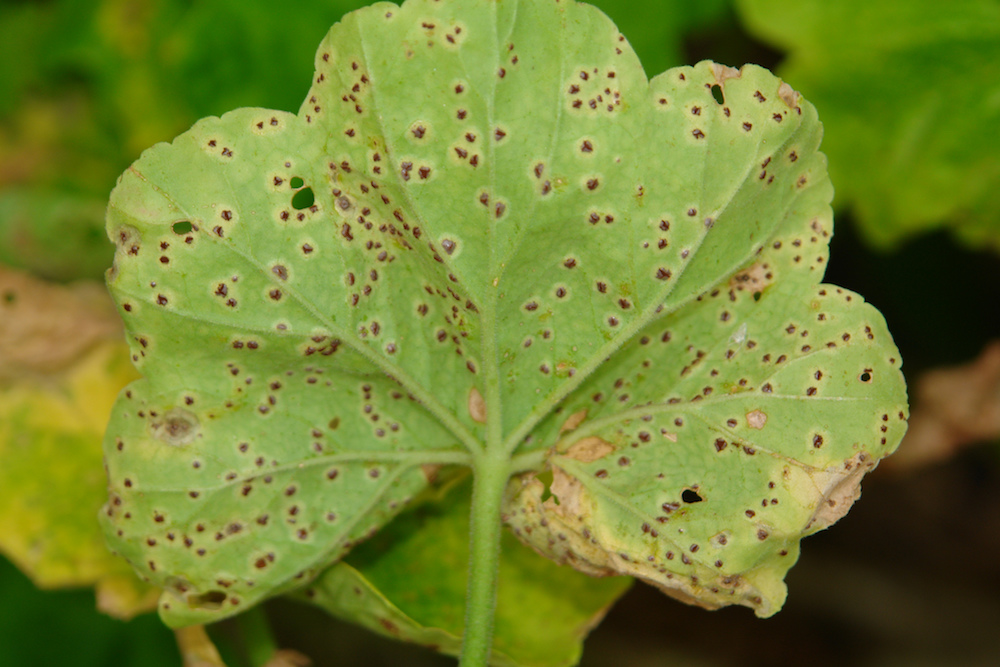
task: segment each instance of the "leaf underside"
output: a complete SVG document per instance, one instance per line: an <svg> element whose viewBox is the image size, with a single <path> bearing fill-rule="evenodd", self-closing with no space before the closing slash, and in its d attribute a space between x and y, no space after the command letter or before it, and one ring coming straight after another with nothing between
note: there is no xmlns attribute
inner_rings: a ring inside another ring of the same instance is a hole
<svg viewBox="0 0 1000 667"><path fill-rule="evenodd" d="M460 654L464 623L464 601L467 579L470 484L464 483L443 498L432 498L406 512L372 539L356 548L346 559L328 569L297 596L347 620L359 623L380 634L427 646L450 655ZM491 664L551 667L574 665L579 661L583 639L613 602L630 587L631 579L620 577L595 580L536 556L507 531L503 538L496 617Z"/></svg>
<svg viewBox="0 0 1000 667"><path fill-rule="evenodd" d="M905 428L906 405L898 355L879 313L849 292L821 284L832 222L816 111L788 86L755 65L736 70L705 62L647 80L629 45L607 18L590 6L551 0L512 2L410 0L401 7L384 3L347 15L320 44L312 87L299 114L247 108L201 121L173 142L149 149L121 178L109 206L108 231L118 250L109 277L142 379L121 396L105 440L111 496L102 517L110 544L150 580L165 588L160 613L171 626L212 621L304 584L390 520L434 479L434 466L465 461L468 453L501 446L512 455L551 452L543 468L512 481L504 517L523 540L545 555L593 574L630 573L704 605L745 604L766 615L779 608L799 538L832 522L849 506L861 474L896 446Z"/></svg>

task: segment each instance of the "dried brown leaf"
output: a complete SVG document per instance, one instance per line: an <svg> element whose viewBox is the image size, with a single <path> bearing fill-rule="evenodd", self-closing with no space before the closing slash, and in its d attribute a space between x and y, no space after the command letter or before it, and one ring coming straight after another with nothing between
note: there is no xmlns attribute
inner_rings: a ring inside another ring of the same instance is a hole
<svg viewBox="0 0 1000 667"><path fill-rule="evenodd" d="M907 470L939 462L947 459L966 446L981 442L1000 439L1000 341L994 341L986 346L977 358L966 364L929 371L918 380L916 387L916 400L908 431L897 453L886 464L887 469L896 471Z"/></svg>
<svg viewBox="0 0 1000 667"><path fill-rule="evenodd" d="M98 342L121 337L121 325L109 296L103 286L95 282L82 282L66 286L45 282L23 272L0 266L0 382L31 375L49 374L67 368Z"/></svg>

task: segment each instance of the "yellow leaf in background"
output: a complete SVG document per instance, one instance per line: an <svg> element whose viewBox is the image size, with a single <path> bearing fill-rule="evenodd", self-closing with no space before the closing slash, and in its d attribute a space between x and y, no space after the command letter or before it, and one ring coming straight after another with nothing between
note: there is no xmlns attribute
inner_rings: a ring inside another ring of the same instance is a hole
<svg viewBox="0 0 1000 667"><path fill-rule="evenodd" d="M136 376L106 296L98 284L66 287L49 285L25 275L0 269L0 550L40 587L97 586L99 609L122 619L154 608L157 592L138 580L126 563L109 552L96 519L106 495L106 479L102 464L101 442L111 407L119 391Z"/></svg>

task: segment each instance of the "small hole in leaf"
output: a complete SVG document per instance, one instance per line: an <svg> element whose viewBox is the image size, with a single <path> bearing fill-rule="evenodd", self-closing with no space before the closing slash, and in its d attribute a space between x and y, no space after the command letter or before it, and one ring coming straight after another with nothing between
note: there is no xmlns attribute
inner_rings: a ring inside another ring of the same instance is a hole
<svg viewBox="0 0 1000 667"><path fill-rule="evenodd" d="M697 491L693 489L684 489L681 496L682 502L690 504L697 503L703 501L703 499Z"/></svg>
<svg viewBox="0 0 1000 667"><path fill-rule="evenodd" d="M17 294L13 291L5 291L3 294L3 302L6 304L10 304L14 303L17 299Z"/></svg>
<svg viewBox="0 0 1000 667"><path fill-rule="evenodd" d="M558 498L552 494L550 486L553 480L552 472L543 472L538 475L539 482L540 480L543 484L544 488L542 498L543 502L551 498L558 505Z"/></svg>
<svg viewBox="0 0 1000 667"><path fill-rule="evenodd" d="M310 187L306 187L296 192L292 199L291 206L297 210L300 210L308 208L314 204L315 200L314 193Z"/></svg>
<svg viewBox="0 0 1000 667"><path fill-rule="evenodd" d="M873 378L872 373L870 369L865 369L859 376L859 380L864 383L871 383Z"/></svg>
<svg viewBox="0 0 1000 667"><path fill-rule="evenodd" d="M289 183L292 189L296 189L300 188L304 185L304 181L301 177L295 176L290 179Z"/></svg>
<svg viewBox="0 0 1000 667"><path fill-rule="evenodd" d="M717 103L722 104L725 102L724 97L721 86L717 85L712 85L711 90L712 94Z"/></svg>
<svg viewBox="0 0 1000 667"><path fill-rule="evenodd" d="M175 222L172 226L172 231L176 234L181 235L186 234L192 231L193 227L191 221L181 221Z"/></svg>
<svg viewBox="0 0 1000 667"><path fill-rule="evenodd" d="M226 600L227 596L223 591L210 591L205 593L190 597L188 601L191 608L213 610L221 608L222 603Z"/></svg>

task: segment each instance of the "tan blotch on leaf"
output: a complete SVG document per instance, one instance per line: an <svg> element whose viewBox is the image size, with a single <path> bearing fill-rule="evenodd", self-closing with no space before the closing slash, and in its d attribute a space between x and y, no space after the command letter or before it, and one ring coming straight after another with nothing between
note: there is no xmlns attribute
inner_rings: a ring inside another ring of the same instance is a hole
<svg viewBox="0 0 1000 667"><path fill-rule="evenodd" d="M744 290L755 292L761 291L772 282L767 277L768 272L759 262L733 275L728 284L731 289Z"/></svg>
<svg viewBox="0 0 1000 667"><path fill-rule="evenodd" d="M561 468L552 467L553 480L550 486L550 490L553 497L546 500L546 507L549 511L557 513L571 520L582 516L587 511L588 503L581 502L586 496L586 492L579 480L575 477L564 472ZM558 503L554 500L558 498Z"/></svg>
<svg viewBox="0 0 1000 667"><path fill-rule="evenodd" d="M790 108L795 109L798 105L801 95L796 91L786 82L782 82L778 90L778 95Z"/></svg>
<svg viewBox="0 0 1000 667"><path fill-rule="evenodd" d="M443 466L439 464L422 464L420 467L425 479L432 484L437 482L439 472Z"/></svg>
<svg viewBox="0 0 1000 667"><path fill-rule="evenodd" d="M846 462L842 469L830 469L809 474L814 484L823 494L812 517L806 527L806 531L813 532L827 528L845 515L861 494L861 479L876 466L877 461L863 451Z"/></svg>
<svg viewBox="0 0 1000 667"><path fill-rule="evenodd" d="M571 458L586 463L592 462L606 456L614 451L613 446L600 438L595 436L591 436L580 440L575 443L565 452L564 457Z"/></svg>
<svg viewBox="0 0 1000 667"><path fill-rule="evenodd" d="M583 409L570 415L564 422L560 428L560 435L574 430L583 422L587 415L587 410Z"/></svg>
<svg viewBox="0 0 1000 667"><path fill-rule="evenodd" d="M487 414L486 403L482 395L475 386L470 391L468 399L468 408L470 415L474 421L485 424L487 420Z"/></svg>
<svg viewBox="0 0 1000 667"><path fill-rule="evenodd" d="M755 410L746 414L748 425L751 428L760 430L765 426L767 419L767 415L759 410Z"/></svg>
<svg viewBox="0 0 1000 667"><path fill-rule="evenodd" d="M712 63L713 75L719 85L723 85L727 79L740 78L741 73L738 69L728 66L716 63Z"/></svg>

